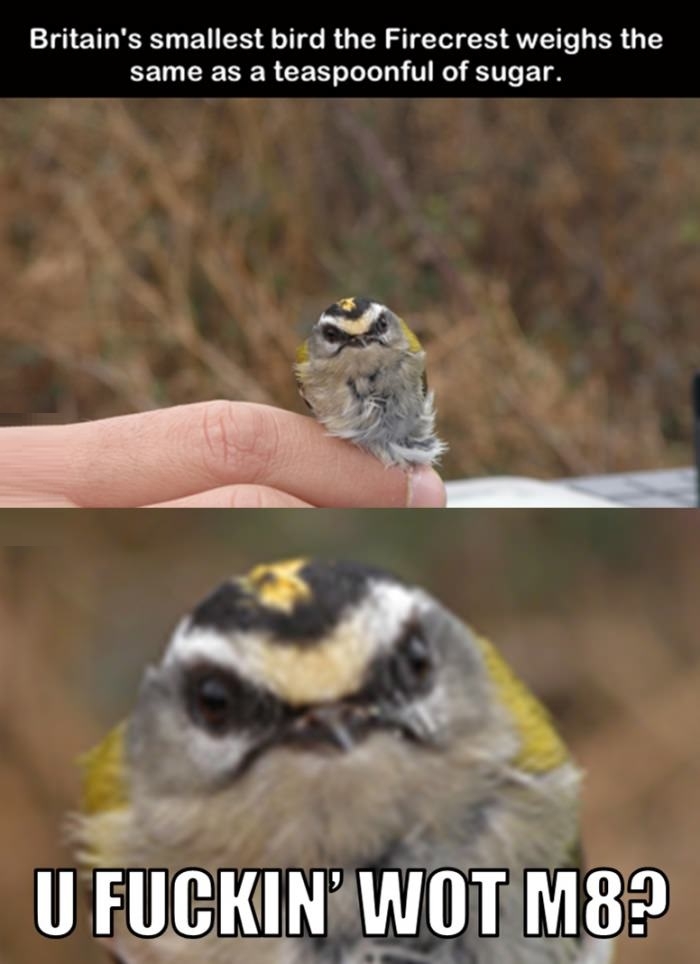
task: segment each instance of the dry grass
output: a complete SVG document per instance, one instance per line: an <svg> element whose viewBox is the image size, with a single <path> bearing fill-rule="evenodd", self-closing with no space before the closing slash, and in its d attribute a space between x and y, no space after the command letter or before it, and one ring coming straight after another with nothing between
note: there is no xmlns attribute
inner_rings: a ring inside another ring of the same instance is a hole
<svg viewBox="0 0 700 964"><path fill-rule="evenodd" d="M177 617L224 576L263 559L306 551L349 556L387 565L424 584L490 636L548 704L587 775L585 795L585 850L590 866L610 865L626 872L649 864L665 870L671 881L671 910L665 919L650 923L648 940L620 942L618 964L695 964L700 931L696 909L700 798L700 756L697 743L700 660L696 521L690 513L466 513L419 516L408 531L402 513L342 513L305 520L300 513L180 514L176 530L166 518L88 512L27 515L22 527L25 542L50 542L54 548L15 549L0 553L0 852L0 952L4 964L96 964L102 958L81 933L65 941L45 941L32 934L32 868L72 863L60 842L60 829L78 794L75 758L129 710L144 665L158 656ZM0 529L7 531L8 514L0 514Z"/></svg>
<svg viewBox="0 0 700 964"><path fill-rule="evenodd" d="M88 418L221 395L301 408L289 368L295 345L322 307L348 293L366 293L386 301L419 329L429 350L430 380L438 395L441 433L451 442L446 475L518 471L543 476L689 462L688 381L700 358L696 316L700 299L700 191L696 175L700 150L700 102L691 101L71 101L0 103L0 219L5 227L0 242L0 412L58 412L65 418Z"/></svg>

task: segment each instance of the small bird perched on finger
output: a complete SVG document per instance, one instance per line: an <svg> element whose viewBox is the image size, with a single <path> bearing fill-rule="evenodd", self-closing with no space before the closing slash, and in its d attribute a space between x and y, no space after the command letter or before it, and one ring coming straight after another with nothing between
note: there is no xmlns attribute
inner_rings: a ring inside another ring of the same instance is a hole
<svg viewBox="0 0 700 964"><path fill-rule="evenodd" d="M347 439L370 452L387 466L396 465L403 468L436 462L448 446L435 434L434 396L427 388L424 353L420 341L404 321L382 304L366 298L346 298L326 308L297 352L295 372L300 393L315 416L333 436Z"/></svg>

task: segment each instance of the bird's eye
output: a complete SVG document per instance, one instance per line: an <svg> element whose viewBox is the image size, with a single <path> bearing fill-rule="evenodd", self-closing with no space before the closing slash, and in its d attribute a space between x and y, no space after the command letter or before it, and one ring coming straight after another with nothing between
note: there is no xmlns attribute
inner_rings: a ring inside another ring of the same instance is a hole
<svg viewBox="0 0 700 964"><path fill-rule="evenodd" d="M387 318L385 316L381 316L374 324L374 328L375 332L379 334L385 334L389 327Z"/></svg>
<svg viewBox="0 0 700 964"><path fill-rule="evenodd" d="M190 695L190 710L195 722L213 734L219 734L225 731L231 722L234 714L235 706L234 696L226 680L216 675L208 675L200 678L194 682Z"/></svg>
<svg viewBox="0 0 700 964"><path fill-rule="evenodd" d="M426 640L421 626L413 622L407 626L391 652L377 659L371 668L370 674L361 693L361 701L374 703L379 702L402 703L415 696L426 693L432 688L435 676L435 662L433 649Z"/></svg>
<svg viewBox="0 0 700 964"><path fill-rule="evenodd" d="M334 325L325 325L322 329L322 333L326 341L330 343L335 343L339 341L341 337L340 331Z"/></svg>
<svg viewBox="0 0 700 964"><path fill-rule="evenodd" d="M406 693L420 692L428 689L433 680L434 661L432 651L418 627L410 627L399 644L394 659L394 673L396 681L402 690Z"/></svg>
<svg viewBox="0 0 700 964"><path fill-rule="evenodd" d="M428 646L423 636L416 630L412 630L407 635L401 647L400 652L403 660L410 669L412 674L416 678L423 678L432 670L433 664L432 657Z"/></svg>
<svg viewBox="0 0 700 964"><path fill-rule="evenodd" d="M216 737L234 730L270 729L284 717L286 710L276 697L240 677L232 671L224 671L210 666L198 666L191 669L184 680L184 695L187 711L194 724Z"/></svg>

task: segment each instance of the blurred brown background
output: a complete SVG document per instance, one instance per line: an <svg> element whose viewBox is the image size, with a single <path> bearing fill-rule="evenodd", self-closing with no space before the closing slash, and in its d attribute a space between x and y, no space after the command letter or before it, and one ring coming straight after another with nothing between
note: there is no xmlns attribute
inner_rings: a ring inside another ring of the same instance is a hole
<svg viewBox="0 0 700 964"><path fill-rule="evenodd" d="M97 964L101 957L85 936L85 919L75 936L61 942L42 939L32 933L32 868L72 864L61 844L61 828L78 795L77 757L130 709L145 664L158 658L177 619L220 580L257 562L302 553L350 557L384 565L424 585L496 642L520 674L548 704L587 775L585 794L585 846L589 866L612 866L626 873L643 866L658 866L671 877L671 910L664 919L650 922L647 940L620 941L619 964L696 964L700 925L696 907L700 809L700 652L697 571L698 520L691 512L507 512L413 513L410 526L401 512L283 513L178 513L176 527L168 514L46 512L0 513L1 542L24 544L0 551L0 960L4 964Z"/></svg>
<svg viewBox="0 0 700 964"><path fill-rule="evenodd" d="M439 431L451 444L445 476L509 472L554 476L690 463L689 379L700 362L697 315L700 308L700 102L696 100L474 100L3 101L0 105L0 412L58 413L64 419L89 418L220 396L302 409L290 370L294 347L325 305L347 294L368 294L386 302L418 329L428 349L430 380L438 395Z"/></svg>

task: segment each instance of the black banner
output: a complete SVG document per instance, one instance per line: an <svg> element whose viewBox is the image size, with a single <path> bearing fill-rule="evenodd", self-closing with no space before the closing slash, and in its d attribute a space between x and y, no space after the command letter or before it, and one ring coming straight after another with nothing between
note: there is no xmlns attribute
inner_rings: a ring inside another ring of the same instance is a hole
<svg viewBox="0 0 700 964"><path fill-rule="evenodd" d="M220 13L187 26L165 14L158 21L127 14L120 20L37 14L3 27L0 92L4 96L156 96L308 96L690 96L700 94L700 82L694 59L695 40L686 23L663 23L660 17L595 18L582 14L578 22L534 15L514 22L506 15L437 17L431 24L429 8L417 28L408 17L395 18L384 27L371 22L334 25L307 19L303 27L284 24Z"/></svg>

